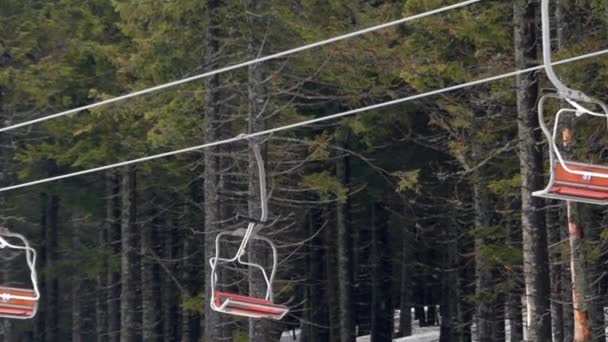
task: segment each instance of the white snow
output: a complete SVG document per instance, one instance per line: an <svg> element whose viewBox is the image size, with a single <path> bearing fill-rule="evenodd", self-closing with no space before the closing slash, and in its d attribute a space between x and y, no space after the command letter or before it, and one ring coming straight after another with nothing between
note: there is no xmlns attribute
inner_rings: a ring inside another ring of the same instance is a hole
<svg viewBox="0 0 608 342"><path fill-rule="evenodd" d="M395 339L394 342L434 342L439 340L439 326L427 327L419 327L414 320L412 311L412 322L414 323L412 336ZM280 342L299 342L300 331L298 328L295 332L295 340L293 331L288 331L284 332L281 338ZM357 338L357 342L371 342L369 334L368 336L362 336ZM399 318L399 310L395 314L395 327L396 331L398 330Z"/></svg>

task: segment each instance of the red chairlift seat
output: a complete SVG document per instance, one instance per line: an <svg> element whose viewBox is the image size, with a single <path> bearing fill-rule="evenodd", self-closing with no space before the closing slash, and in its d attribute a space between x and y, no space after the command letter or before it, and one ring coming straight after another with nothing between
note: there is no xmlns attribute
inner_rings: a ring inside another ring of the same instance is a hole
<svg viewBox="0 0 608 342"><path fill-rule="evenodd" d="M608 178L604 178L574 174L569 172L558 162L555 169L554 182L547 193L543 197L565 200L588 202L596 204L608 204ZM565 164L570 169L579 171L608 174L608 167L579 163L569 161Z"/></svg>
<svg viewBox="0 0 608 342"><path fill-rule="evenodd" d="M33 317L36 313L38 305L38 301L34 299L36 295L34 290L0 286L0 316L8 318L17 318L24 319Z"/></svg>
<svg viewBox="0 0 608 342"><path fill-rule="evenodd" d="M215 304L220 312L251 318L265 318L269 319L280 320L289 312L289 308L283 305L273 303L269 300L236 294L216 291L215 294Z"/></svg>

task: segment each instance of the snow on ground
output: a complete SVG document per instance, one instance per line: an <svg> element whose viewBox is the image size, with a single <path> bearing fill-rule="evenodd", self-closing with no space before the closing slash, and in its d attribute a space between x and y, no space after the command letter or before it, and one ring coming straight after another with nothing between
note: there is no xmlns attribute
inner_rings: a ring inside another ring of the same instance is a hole
<svg viewBox="0 0 608 342"><path fill-rule="evenodd" d="M422 328L415 328L412 336L396 339L395 338L394 342L432 342L439 341L439 327L424 327ZM370 342L370 336L363 336L358 338L357 337L357 342Z"/></svg>
<svg viewBox="0 0 608 342"><path fill-rule="evenodd" d="M419 327L414 319L412 311L413 334L412 336L396 339L393 342L432 342L439 341L439 326L427 327ZM296 330L294 331L287 331L283 333L280 342L299 342L300 330ZM370 342L370 336L362 336L357 338L357 342ZM395 314L395 330L398 331L399 317L399 310Z"/></svg>

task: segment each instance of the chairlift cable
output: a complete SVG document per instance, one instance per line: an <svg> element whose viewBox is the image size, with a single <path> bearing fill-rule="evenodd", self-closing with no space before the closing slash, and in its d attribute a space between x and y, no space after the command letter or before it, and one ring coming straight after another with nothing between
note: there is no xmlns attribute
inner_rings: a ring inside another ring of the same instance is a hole
<svg viewBox="0 0 608 342"><path fill-rule="evenodd" d="M134 159L56 176L37 180L0 188L0 192L4 192L60 180L134 164L205 149L213 147L271 134L317 123L336 119L353 115L359 113L425 98L432 96L466 88L544 69L544 64L532 67L514 71L477 80L435 90L381 103L355 109L323 117L303 121L296 123L247 134L241 134L234 137L203 144ZM608 49L577 56L552 63L553 66L567 64L599 56L608 54Z"/></svg>
<svg viewBox="0 0 608 342"><path fill-rule="evenodd" d="M416 20L464 7L483 1L484 0L469 0L461 2L403 18L364 29L345 34L270 55L258 58L237 64L217 69L207 72L148 88L123 95L87 105L71 109L58 113L0 128L0 132L5 132L38 123L44 122L98 107L122 101L129 99L191 82L263 62L280 58L296 53L312 49L383 29Z"/></svg>

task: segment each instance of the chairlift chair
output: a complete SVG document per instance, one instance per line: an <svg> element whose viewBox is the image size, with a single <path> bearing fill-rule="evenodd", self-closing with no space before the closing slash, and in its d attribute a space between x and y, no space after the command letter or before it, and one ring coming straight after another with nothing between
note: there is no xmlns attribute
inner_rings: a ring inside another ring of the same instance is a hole
<svg viewBox="0 0 608 342"><path fill-rule="evenodd" d="M256 222L250 221L246 229L240 229L230 232L222 232L217 235L215 241L215 256L209 259L211 270L211 291L210 306L214 311L249 318L264 318L280 320L290 311L287 306L274 303L272 287L277 267L277 248L271 240L257 234L266 221L268 216L266 186L265 172L262 158L258 145L254 145L254 152L258 168L260 186L261 216L260 220ZM218 263L228 264L234 263L254 268L260 271L263 276L266 286L266 292L264 298L260 298L241 294L217 291L217 269ZM264 241L272 250L272 267L269 275L262 265L241 259L247 250L248 243L252 240ZM221 245L223 238L229 236L242 237L239 247L235 255L229 258L221 258Z"/></svg>
<svg viewBox="0 0 608 342"><path fill-rule="evenodd" d="M13 249L25 252L26 260L30 273L30 279L32 283L32 288L20 288L4 286L0 286L0 318L25 319L33 318L37 314L38 302L40 297L35 266L36 258L36 251L30 246L28 241L23 235L11 232L5 228L0 228L0 249ZM8 241L12 239L20 240L21 244L15 244Z"/></svg>
<svg viewBox="0 0 608 342"><path fill-rule="evenodd" d="M543 48L544 63L547 74L550 80L557 89L557 94L547 94L541 97L538 104L538 112L540 128L548 141L550 162L550 177L549 182L545 189L533 192L533 196L569 201L593 204L608 205L608 166L598 165L590 163L584 163L573 160L565 160L556 141L561 116L565 114L573 114L579 117L586 115L608 119L608 106L599 100L589 97L580 91L569 88L560 81L553 69L551 55L549 9L549 0L542 0L541 9L542 14ZM551 98L564 100L572 107L559 109L555 117L553 130L547 127L544 116L544 108L546 101ZM603 112L595 112L580 103L593 104L601 108Z"/></svg>

